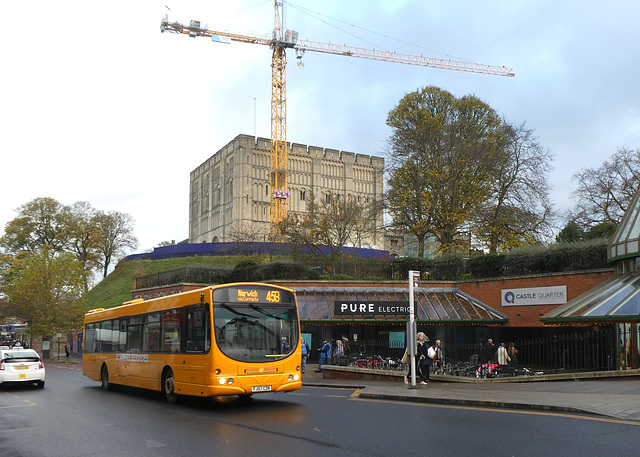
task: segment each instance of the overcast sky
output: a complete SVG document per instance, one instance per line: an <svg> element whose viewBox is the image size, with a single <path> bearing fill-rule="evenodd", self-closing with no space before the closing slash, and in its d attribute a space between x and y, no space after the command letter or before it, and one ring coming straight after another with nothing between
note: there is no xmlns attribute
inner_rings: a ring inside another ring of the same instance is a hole
<svg viewBox="0 0 640 457"><path fill-rule="evenodd" d="M125 212L134 217L140 252L151 249L161 242L188 238L189 173L240 133L270 138L270 108L271 50L266 46L242 44L215 44L206 39L159 32L162 16L185 23L194 18L210 28L245 34L270 35L273 25L273 0L195 1L116 0L108 1L3 1L0 34L0 146L2 170L0 177L0 228L16 217L15 209L37 197L51 197L66 205L85 200L99 210ZM598 167L621 147L640 149L640 1L550 0L522 1L392 0L296 0L285 5L285 28L296 30L303 39L511 67L517 76L513 78L417 67L307 52L302 70L296 66L295 52L289 51L287 75L288 141L371 155L384 155L390 131L385 124L387 114L405 94L430 85L441 87L457 96L476 95L509 121L533 129L541 145L555 156L550 180L553 200L559 212L571 208L572 175L586 167Z"/></svg>

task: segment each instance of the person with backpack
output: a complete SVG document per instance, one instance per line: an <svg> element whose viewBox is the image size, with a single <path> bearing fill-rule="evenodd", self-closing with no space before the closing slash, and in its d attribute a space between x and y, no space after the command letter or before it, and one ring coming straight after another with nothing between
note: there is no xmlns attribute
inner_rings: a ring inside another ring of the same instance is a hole
<svg viewBox="0 0 640 457"><path fill-rule="evenodd" d="M320 354L318 368L315 372L321 372L322 370L322 365L327 363L331 354L331 346L327 339L325 339L327 338L323 339L323 343L322 347L317 350L321 353Z"/></svg>

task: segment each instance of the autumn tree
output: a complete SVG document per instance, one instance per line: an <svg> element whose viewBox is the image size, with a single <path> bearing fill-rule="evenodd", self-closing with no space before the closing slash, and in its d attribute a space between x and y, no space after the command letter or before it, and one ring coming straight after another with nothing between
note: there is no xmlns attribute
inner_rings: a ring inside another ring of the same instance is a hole
<svg viewBox="0 0 640 457"><path fill-rule="evenodd" d="M77 202L72 205L65 208L66 221L68 232L68 250L74 254L81 263L86 272L90 272L98 266L98 262L99 252L97 248L97 223L96 218L99 212L91 206L88 202Z"/></svg>
<svg viewBox="0 0 640 457"><path fill-rule="evenodd" d="M133 234L133 219L127 214L116 212L107 213L94 209L88 202L77 202L70 206L66 206L51 198L36 198L17 209L18 217L7 223L4 234L0 239L0 245L7 253L19 257L22 252L37 252L45 247L56 252L72 252L83 266L87 273L100 268L104 276L115 256L124 255L126 250L137 248L137 240Z"/></svg>
<svg viewBox="0 0 640 457"><path fill-rule="evenodd" d="M64 206L54 199L50 198L37 198L23 205L17 209L18 216L6 224L4 234L0 240L0 245L9 252L30 251L34 252L45 246L57 251L63 251L67 246L69 237L68 222Z"/></svg>
<svg viewBox="0 0 640 457"><path fill-rule="evenodd" d="M138 241L133 232L133 219L130 215L116 211L106 212L99 211L96 215L94 219L96 223L96 248L99 253L98 257L96 261L102 270L103 277L106 277L109 268L113 260L124 254L127 249L133 250L137 247Z"/></svg>
<svg viewBox="0 0 640 457"><path fill-rule="evenodd" d="M640 187L640 149L633 150L622 147L612 157L597 168L587 168L575 174L572 179L578 184L572 195L577 202L575 209L571 212L570 217L583 227L589 227L602 222L611 222L619 224L633 197Z"/></svg>
<svg viewBox="0 0 640 457"><path fill-rule="evenodd" d="M414 161L409 161L391 172L388 182L389 189L386 196L389 211L393 219L393 226L407 231L416 237L418 245L419 257L424 257L425 241L428 235L432 233L432 222L433 213L430 209L431 193L431 188L428 181L421 172L420 168Z"/></svg>
<svg viewBox="0 0 640 457"><path fill-rule="evenodd" d="M504 131L500 117L485 103L473 96L466 96L458 99L448 92L436 87L428 87L405 95L387 117L387 124L393 129L390 141L391 165L387 203L394 227L413 234L419 239L419 256L424 256L424 240L427 233L436 237L442 251L455 250L464 226L471 221L477 208L490 199L493 188L493 173L504 158Z"/></svg>
<svg viewBox="0 0 640 457"><path fill-rule="evenodd" d="M25 313L31 321L30 330L33 334L52 335L59 332L64 333L77 329L82 326L85 273L81 263L70 252L58 252L48 245L35 252L29 252L15 261L11 265L12 270L11 281L3 283L4 293L11 304Z"/></svg>

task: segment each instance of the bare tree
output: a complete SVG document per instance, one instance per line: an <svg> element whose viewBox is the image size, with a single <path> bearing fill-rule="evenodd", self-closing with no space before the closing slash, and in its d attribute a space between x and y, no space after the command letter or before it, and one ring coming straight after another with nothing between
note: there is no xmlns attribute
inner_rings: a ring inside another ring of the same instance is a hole
<svg viewBox="0 0 640 457"><path fill-rule="evenodd" d="M545 241L551 238L551 221L553 217L552 207L549 197L548 175L551 170L552 157L550 152L542 147L534 136L532 129L527 129L524 123L518 126L513 126L505 122L503 140L503 159L497 162L494 170L491 195L478 207L474 219L475 231L475 239L480 241L491 253Z"/></svg>
<svg viewBox="0 0 640 457"><path fill-rule="evenodd" d="M231 241L235 243L238 251L239 255L247 256L251 254L251 244L249 243L263 241L265 233L258 227L250 225L236 225L231 229L229 237Z"/></svg>
<svg viewBox="0 0 640 457"><path fill-rule="evenodd" d="M610 160L606 161L598 168L588 168L573 175L573 180L577 182L578 188L571 194L578 202L570 217L584 227L590 227L599 223L608 221L619 224L633 197L640 187L640 149L632 150L623 147L613 155Z"/></svg>
<svg viewBox="0 0 640 457"><path fill-rule="evenodd" d="M350 247L356 249L364 247L367 241L373 238L380 209L380 205L375 202L366 204L352 200L345 200L343 196L337 196L328 194L319 202L312 197L308 212L299 218L289 216L280 225L280 229L291 243L300 247L302 251L317 256L324 256L331 264L334 272L343 271L344 264L345 248Z"/></svg>

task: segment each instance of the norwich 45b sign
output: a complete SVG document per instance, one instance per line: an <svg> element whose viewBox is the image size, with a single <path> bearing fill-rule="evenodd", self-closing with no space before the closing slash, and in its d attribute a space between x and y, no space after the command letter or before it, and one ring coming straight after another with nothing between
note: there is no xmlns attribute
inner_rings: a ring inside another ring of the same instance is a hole
<svg viewBox="0 0 640 457"><path fill-rule="evenodd" d="M335 301L334 316L340 316L363 315L409 315L409 301L383 301L361 302L339 301Z"/></svg>

